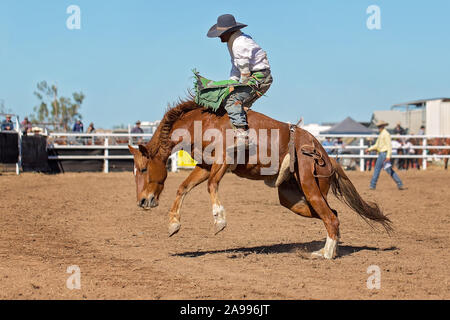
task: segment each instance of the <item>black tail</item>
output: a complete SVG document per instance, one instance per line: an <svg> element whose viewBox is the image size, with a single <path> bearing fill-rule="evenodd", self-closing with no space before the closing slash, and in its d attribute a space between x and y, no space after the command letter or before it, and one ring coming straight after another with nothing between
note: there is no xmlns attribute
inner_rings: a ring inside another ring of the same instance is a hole
<svg viewBox="0 0 450 320"><path fill-rule="evenodd" d="M381 224L389 234L393 231L392 222L388 217L384 215L378 205L373 202L367 202L363 200L350 180L340 165L333 159L331 159L332 164L335 171L331 178L331 184L332 192L336 197L347 205L357 213L374 229L373 221Z"/></svg>

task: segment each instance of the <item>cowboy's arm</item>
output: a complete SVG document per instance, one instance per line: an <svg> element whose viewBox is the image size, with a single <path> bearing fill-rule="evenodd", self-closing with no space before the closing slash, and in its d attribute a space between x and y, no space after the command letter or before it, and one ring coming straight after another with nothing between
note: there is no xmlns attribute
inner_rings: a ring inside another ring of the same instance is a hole
<svg viewBox="0 0 450 320"><path fill-rule="evenodd" d="M233 52L235 65L239 72L240 76L240 83L247 83L251 74L250 69L250 61L252 53L251 48L245 45L245 43L236 39L233 45Z"/></svg>
<svg viewBox="0 0 450 320"><path fill-rule="evenodd" d="M246 61L240 61L240 65L237 61L240 74L240 82L244 84L246 84L248 81L251 74L249 67L249 62L248 60Z"/></svg>
<svg viewBox="0 0 450 320"><path fill-rule="evenodd" d="M232 64L232 68L230 74L230 80L240 81L240 73L239 69L235 66L233 59L231 62Z"/></svg>

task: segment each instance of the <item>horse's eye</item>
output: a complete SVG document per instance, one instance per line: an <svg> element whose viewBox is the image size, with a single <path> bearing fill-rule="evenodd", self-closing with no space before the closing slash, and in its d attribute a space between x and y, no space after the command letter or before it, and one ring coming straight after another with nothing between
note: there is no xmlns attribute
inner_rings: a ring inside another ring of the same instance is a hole
<svg viewBox="0 0 450 320"><path fill-rule="evenodd" d="M140 170L142 172L140 173L144 173L147 172L147 168L144 168Z"/></svg>

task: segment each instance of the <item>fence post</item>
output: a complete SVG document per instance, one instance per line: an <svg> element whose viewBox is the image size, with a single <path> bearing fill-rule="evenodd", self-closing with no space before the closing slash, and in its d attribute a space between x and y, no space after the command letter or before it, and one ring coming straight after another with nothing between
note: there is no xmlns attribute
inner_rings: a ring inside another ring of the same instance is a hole
<svg viewBox="0 0 450 320"><path fill-rule="evenodd" d="M360 138L360 167L360 171L363 172L365 171L365 167L364 150L364 138Z"/></svg>
<svg viewBox="0 0 450 320"><path fill-rule="evenodd" d="M107 137L105 137L105 141L104 146L105 146L104 153L104 173L109 173L109 158L108 160L109 154L109 138Z"/></svg>
<svg viewBox="0 0 450 320"><path fill-rule="evenodd" d="M424 148L422 152L423 159L422 162L422 168L423 170L427 170L427 157L426 159L427 153L427 139L425 138L423 138L423 142L422 144Z"/></svg>
<svg viewBox="0 0 450 320"><path fill-rule="evenodd" d="M16 115L15 118L16 124L15 124L18 135L18 160L16 164L16 175L20 175L20 171L22 166L22 129L21 131L19 116Z"/></svg>
<svg viewBox="0 0 450 320"><path fill-rule="evenodd" d="M171 167L170 171L173 172L177 172L178 170L177 161L178 163L178 153L179 151L171 155Z"/></svg>
<svg viewBox="0 0 450 320"><path fill-rule="evenodd" d="M19 152L18 157L18 161L16 164L16 175L20 175L20 171L22 167L22 133L19 127L18 134L18 150Z"/></svg>

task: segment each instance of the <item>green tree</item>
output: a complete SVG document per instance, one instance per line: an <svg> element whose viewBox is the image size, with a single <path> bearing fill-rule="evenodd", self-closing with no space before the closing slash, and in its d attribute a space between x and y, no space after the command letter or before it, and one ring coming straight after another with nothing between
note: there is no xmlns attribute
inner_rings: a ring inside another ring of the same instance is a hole
<svg viewBox="0 0 450 320"><path fill-rule="evenodd" d="M6 107L4 103L4 100L2 99L0 99L0 113L7 114L12 112L11 109Z"/></svg>
<svg viewBox="0 0 450 320"><path fill-rule="evenodd" d="M35 96L39 99L39 105L34 107L34 114L30 116L30 117L33 122L50 123L54 125L55 130L68 129L70 123L74 122L78 119L83 119L80 110L81 106L85 97L82 92L76 92L72 94L72 97L63 97L58 95L58 89L56 85L49 85L46 81L42 81L37 84L37 91L34 92Z"/></svg>

